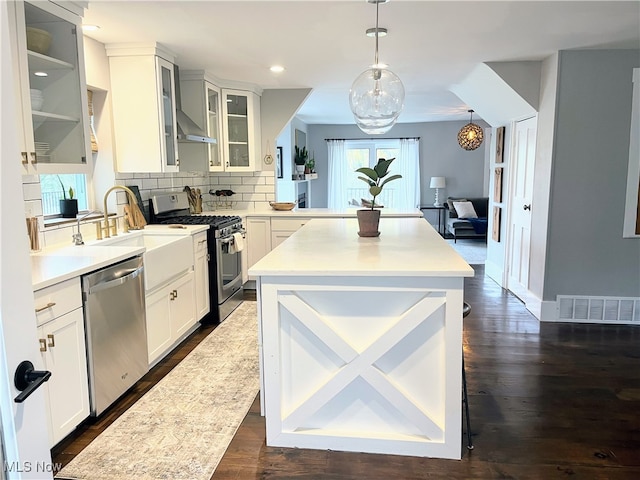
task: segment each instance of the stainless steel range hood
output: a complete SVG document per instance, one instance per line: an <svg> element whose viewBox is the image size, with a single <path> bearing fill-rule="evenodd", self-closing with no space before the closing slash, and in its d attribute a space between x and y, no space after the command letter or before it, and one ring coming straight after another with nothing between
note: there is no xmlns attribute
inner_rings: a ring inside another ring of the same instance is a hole
<svg viewBox="0 0 640 480"><path fill-rule="evenodd" d="M174 65L175 96L176 98L176 118L178 134L177 136L179 142L216 143L217 143L217 140L208 136L205 131L201 128L187 115L182 111L180 83L179 76L179 69L177 65Z"/></svg>

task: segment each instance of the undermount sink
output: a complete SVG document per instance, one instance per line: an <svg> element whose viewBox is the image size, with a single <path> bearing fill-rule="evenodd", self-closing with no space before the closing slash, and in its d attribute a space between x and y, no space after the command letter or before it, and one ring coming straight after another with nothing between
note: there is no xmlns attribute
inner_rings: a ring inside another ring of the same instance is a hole
<svg viewBox="0 0 640 480"><path fill-rule="evenodd" d="M187 270L193 266L194 256L192 239L190 235L158 235L140 231L98 241L93 245L137 247L145 247L146 249L143 255L145 290L149 291L182 272Z"/></svg>

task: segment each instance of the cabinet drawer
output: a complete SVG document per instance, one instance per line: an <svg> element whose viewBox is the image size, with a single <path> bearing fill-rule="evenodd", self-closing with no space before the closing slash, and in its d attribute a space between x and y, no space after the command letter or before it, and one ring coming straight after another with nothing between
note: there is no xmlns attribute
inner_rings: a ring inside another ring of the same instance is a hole
<svg viewBox="0 0 640 480"><path fill-rule="evenodd" d="M271 231L295 231L307 223L311 219L303 217L298 218L281 218L271 217Z"/></svg>
<svg viewBox="0 0 640 480"><path fill-rule="evenodd" d="M80 281L79 276L71 279L34 292L37 325L41 325L82 306L82 301Z"/></svg>
<svg viewBox="0 0 640 480"><path fill-rule="evenodd" d="M203 232L197 234L193 236L193 243L194 253L196 254L203 251L207 250L207 232Z"/></svg>

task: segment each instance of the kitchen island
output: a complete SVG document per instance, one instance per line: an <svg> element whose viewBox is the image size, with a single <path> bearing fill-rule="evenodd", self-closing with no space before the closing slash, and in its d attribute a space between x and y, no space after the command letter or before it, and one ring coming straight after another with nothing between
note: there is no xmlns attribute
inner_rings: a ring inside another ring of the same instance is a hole
<svg viewBox="0 0 640 480"><path fill-rule="evenodd" d="M423 218L387 218L380 221L381 236L374 238L362 238L357 235L358 225L355 219L313 219L254 265L248 273L257 278L262 404L266 421L267 445L275 446L337 450L459 459L461 455L461 372L463 279L474 274L473 270Z"/></svg>

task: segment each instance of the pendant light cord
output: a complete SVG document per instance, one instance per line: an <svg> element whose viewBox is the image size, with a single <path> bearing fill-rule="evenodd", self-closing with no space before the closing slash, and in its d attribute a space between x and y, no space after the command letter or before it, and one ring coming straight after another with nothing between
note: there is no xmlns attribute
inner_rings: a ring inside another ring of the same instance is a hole
<svg viewBox="0 0 640 480"><path fill-rule="evenodd" d="M376 20L375 41L375 51L374 66L378 66L379 61L378 56L378 46L379 30L378 26L379 12L379 1L377 1L376 4Z"/></svg>

